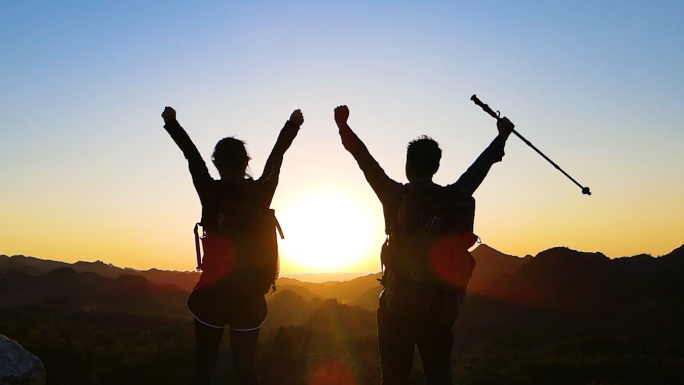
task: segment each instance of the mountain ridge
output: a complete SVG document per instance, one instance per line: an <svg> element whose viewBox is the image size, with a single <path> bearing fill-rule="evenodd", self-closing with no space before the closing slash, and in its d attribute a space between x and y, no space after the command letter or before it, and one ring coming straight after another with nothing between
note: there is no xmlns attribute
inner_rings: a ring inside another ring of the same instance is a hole
<svg viewBox="0 0 684 385"><path fill-rule="evenodd" d="M684 319L684 279L684 247L657 258L645 254L612 259L599 252L585 252L563 247L547 248L533 257L515 257L481 245L472 252L478 264L465 301L454 327L454 372L459 383L494 383L531 384L542 383L605 384L628 383L673 384L683 379L681 329ZM194 335L192 318L184 307L189 291L167 284L157 284L138 274L124 274L112 279L90 271L79 272L67 265L33 276L40 266L22 266L20 257L8 265L12 258L0 256L0 328L37 351L61 383L71 383L84 366L101 370L93 383L127 383L145 378L147 383L182 383L184 369L191 376ZM375 314L380 288L376 273L345 282L305 283L285 278L279 281L276 291L267 295L269 313L260 337L259 364L272 379L267 383L298 384L319 364L335 362L350 366L363 384L379 384L379 368ZM123 362L137 372L122 372ZM107 270L106 263L95 266ZM69 370L58 370L67 363Z"/></svg>
<svg viewBox="0 0 684 385"><path fill-rule="evenodd" d="M78 272L94 272L107 277L116 277L122 275L142 275L154 283L161 283L166 275L174 275L178 277L184 277L184 279L177 279L174 284L183 289L192 289L200 273L196 271L159 269L154 267L146 270L141 270L128 267L120 267L100 260L92 261L79 261L71 263L17 254L11 256L4 254L0 254L0 272L13 268L17 269L24 268L31 273L44 272L65 266L69 267ZM479 264L476 271L481 270L482 264L478 259L493 258L499 262L503 260L517 268L535 257L550 250L561 248L569 250L575 250L564 246L554 246L538 252L534 257L529 254L522 257L504 253L484 243L479 245L471 252ZM279 279L284 285L297 281L299 286L307 287L309 285L323 284L330 285L341 282L346 282L356 279L379 274L375 273L301 273L302 276L314 275L339 274L345 274L355 277L348 280L334 280L318 282L297 279L297 274L284 275ZM671 256L684 255L684 243L668 253L656 256L645 253L636 254L632 256L623 256L611 258L605 257L611 260L648 257L657 259Z"/></svg>
<svg viewBox="0 0 684 385"><path fill-rule="evenodd" d="M477 263L468 288L468 296L482 296L524 305L565 312L589 312L606 311L632 302L639 303L656 296L658 302L673 300L670 294L657 296L661 293L682 292L684 285L679 278L684 274L684 244L663 256L655 257L645 254L611 259L599 252L584 252L560 246L544 250L533 256L519 257L503 253L483 243L471 252ZM80 261L72 264L18 255L12 257L0 254L0 305L38 304L52 302L84 309L127 309L127 301L133 311L146 311L142 304L147 303L154 312L184 313L185 299L196 283L199 273L152 269L145 271L119 267L99 261L93 262ZM303 324L326 300L334 300L340 304L375 312L382 287L378 281L381 273L373 273L345 281L332 281L320 283L302 282L285 276L277 281L277 290L266 295L271 311L270 326Z"/></svg>

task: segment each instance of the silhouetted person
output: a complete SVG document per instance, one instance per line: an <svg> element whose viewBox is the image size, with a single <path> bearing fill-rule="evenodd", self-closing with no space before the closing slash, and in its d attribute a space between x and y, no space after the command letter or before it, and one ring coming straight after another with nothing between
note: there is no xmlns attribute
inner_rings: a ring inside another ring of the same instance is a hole
<svg viewBox="0 0 684 385"><path fill-rule="evenodd" d="M275 236L276 221L270 206L277 185L284 153L290 146L304 120L300 110L295 110L283 127L272 151L266 162L262 176L256 180L246 176L246 170L250 159L243 142L232 137L221 139L214 149L212 160L220 175L220 180L214 180L210 175L203 159L188 135L176 120L176 112L167 106L162 114L165 124L165 128L188 160L191 176L202 205L202 220L204 257L198 265L203 270L199 280L188 301L188 308L194 316L197 354L196 384L210 384L225 326L229 326L231 352L237 376L242 384L259 384L254 361L259 330L266 318L267 310L264 295L274 283L277 273L277 244Z"/></svg>
<svg viewBox="0 0 684 385"><path fill-rule="evenodd" d="M504 144L515 126L504 117L497 124L499 135L456 182L447 186L436 185L432 180L439 167L441 152L437 142L425 136L409 143L405 168L408 184L399 183L388 177L347 123L349 111L345 105L335 108L335 118L344 147L354 156L366 179L382 203L388 237L381 256L385 269L382 280L383 288L377 312L378 339L383 385L408 385L416 344L422 361L427 385L451 384L451 352L453 341L452 326L459 312L465 293L465 289L475 263L468 251L478 239L473 233L475 203L472 195L483 180L493 164L501 160L504 154Z"/></svg>

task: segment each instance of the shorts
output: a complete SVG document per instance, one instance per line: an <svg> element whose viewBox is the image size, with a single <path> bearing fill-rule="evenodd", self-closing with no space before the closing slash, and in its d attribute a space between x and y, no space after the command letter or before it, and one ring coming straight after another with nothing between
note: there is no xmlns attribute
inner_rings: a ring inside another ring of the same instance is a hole
<svg viewBox="0 0 684 385"><path fill-rule="evenodd" d="M257 294L244 290L228 289L210 285L195 288L188 299L187 304L188 309L196 320L207 326L217 328L224 328L227 324L232 331L250 331L259 329L267 318L267 305L263 294Z"/></svg>

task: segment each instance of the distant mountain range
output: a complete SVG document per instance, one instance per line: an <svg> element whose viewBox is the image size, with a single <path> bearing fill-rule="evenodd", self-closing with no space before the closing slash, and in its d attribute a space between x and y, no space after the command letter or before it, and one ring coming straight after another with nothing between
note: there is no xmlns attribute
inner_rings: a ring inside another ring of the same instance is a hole
<svg viewBox="0 0 684 385"><path fill-rule="evenodd" d="M32 275L20 270L6 270L0 274L0 306L44 306L64 308L79 311L97 311L131 313L147 315L159 315L182 316L186 313L183 303L187 297L187 292L173 285L163 284L155 284L143 277L134 275L121 275L115 278L108 278L92 272L78 272L70 267L58 267L44 274Z"/></svg>
<svg viewBox="0 0 684 385"><path fill-rule="evenodd" d="M555 247L524 258L508 255L483 244L472 252L477 264L468 288L469 294L559 312L588 313L647 303L663 304L668 301L678 300L684 291L684 245L659 258L643 255L611 259L600 253L587 253L563 247ZM88 311L92 310L187 317L185 301L200 273L151 269L146 271L117 267L100 261L67 263L17 255L13 256L0 255L0 306L56 306ZM345 281L305 282L290 278L280 278L277 283L277 290L267 295L270 315L265 327L327 323L332 311L338 318L349 312L356 312L359 319L365 319L375 311L381 288L378 281L380 272ZM330 299L341 307L333 309Z"/></svg>
<svg viewBox="0 0 684 385"><path fill-rule="evenodd" d="M561 247L554 248L543 251L538 254L511 276L491 283L481 290L482 294L511 302L570 314L605 313L618 308L648 306L667 306L677 303L676 307L682 309L679 304L684 293L684 245L665 255L657 257L646 255L609 259L604 254L583 252Z"/></svg>
<svg viewBox="0 0 684 385"><path fill-rule="evenodd" d="M123 275L139 276L144 278L155 284L159 284L174 285L181 289L189 291L195 286L199 277L199 272L176 271L153 269L143 271L129 268L122 268L99 261L92 262L80 261L72 264L60 261L46 260L28 256L16 255L9 257L6 255L0 255L0 274L13 270L19 272L19 271L34 276L44 274L61 267L67 267L79 273L94 273L103 277L112 278L117 278Z"/></svg>
<svg viewBox="0 0 684 385"><path fill-rule="evenodd" d="M555 247L524 258L507 255L483 244L473 251L477 263L460 316L454 324L453 369L455 384L680 384L684 375L684 343L681 338L684 319L684 245L663 256L640 255L611 259L602 254ZM44 360L52 383L140 383L186 383L192 372L194 341L193 321L184 304L199 273L155 270L142 271L124 269L100 262L71 264L28 257L0 255L0 332L13 337ZM277 281L277 291L267 294L268 314L260 339L257 359L265 384L335 383L340 371L327 368L351 368L358 380L343 383L378 384L380 375L375 316L380 289L378 272L349 280L314 283L284 277ZM329 378L318 381L309 380L323 366ZM229 362L229 347L222 347L222 362ZM231 382L224 367L223 383Z"/></svg>
<svg viewBox="0 0 684 385"><path fill-rule="evenodd" d="M369 273L347 272L337 272L335 273L303 273L283 274L282 277L286 278L290 278L301 282L305 282L320 283L332 281L346 281L362 276L366 275Z"/></svg>

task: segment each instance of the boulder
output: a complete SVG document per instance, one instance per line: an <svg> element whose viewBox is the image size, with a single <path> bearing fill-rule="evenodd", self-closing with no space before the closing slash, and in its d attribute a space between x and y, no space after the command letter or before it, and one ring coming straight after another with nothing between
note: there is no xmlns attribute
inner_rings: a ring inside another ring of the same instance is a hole
<svg viewBox="0 0 684 385"><path fill-rule="evenodd" d="M43 385L46 381L46 375L43 363L34 355L22 348L20 344L15 341L9 339L3 335L0 335L0 385Z"/></svg>

